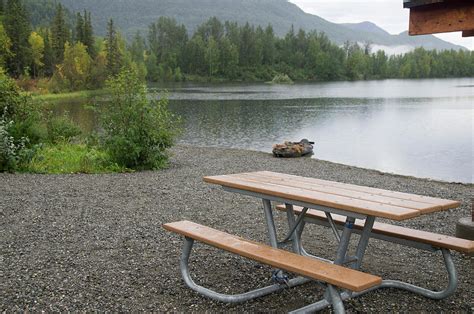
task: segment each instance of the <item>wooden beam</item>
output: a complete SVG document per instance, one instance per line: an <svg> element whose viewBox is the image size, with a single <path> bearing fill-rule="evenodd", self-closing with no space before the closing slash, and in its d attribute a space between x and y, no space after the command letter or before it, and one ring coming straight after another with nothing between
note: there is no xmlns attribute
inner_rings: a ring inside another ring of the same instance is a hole
<svg viewBox="0 0 474 314"><path fill-rule="evenodd" d="M444 2L444 0L404 0L404 4L403 2L404 8L410 8L425 5L430 5L436 3Z"/></svg>
<svg viewBox="0 0 474 314"><path fill-rule="evenodd" d="M474 29L472 30L464 30L462 33L462 37L470 37L474 36Z"/></svg>
<svg viewBox="0 0 474 314"><path fill-rule="evenodd" d="M409 35L419 35L436 33L462 31L467 30L474 30L474 1L464 1L460 2L445 2L436 4L410 8L410 14Z"/></svg>

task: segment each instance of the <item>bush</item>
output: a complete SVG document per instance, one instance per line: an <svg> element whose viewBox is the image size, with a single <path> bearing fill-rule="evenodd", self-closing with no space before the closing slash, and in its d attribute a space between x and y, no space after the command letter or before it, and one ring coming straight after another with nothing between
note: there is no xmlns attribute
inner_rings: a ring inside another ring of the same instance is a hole
<svg viewBox="0 0 474 314"><path fill-rule="evenodd" d="M1 123L0 128L0 171L12 171L17 170L21 163L26 162L34 153L35 145L39 144L46 134L44 126L42 124L42 114L40 109L33 102L31 97L21 92L21 91L12 79L7 76L0 67L0 106L0 119Z"/></svg>
<svg viewBox="0 0 474 314"><path fill-rule="evenodd" d="M273 84L293 84L293 82L290 77L286 74L277 74L275 76L271 82Z"/></svg>
<svg viewBox="0 0 474 314"><path fill-rule="evenodd" d="M40 105L35 104L30 96L22 92L15 82L10 78L0 69L0 101L3 118L7 123L12 122L9 128L9 134L13 137L15 141L19 141L23 138L27 139L29 145L34 145L40 143L42 139L46 136L46 131L42 122L43 117Z"/></svg>
<svg viewBox="0 0 474 314"><path fill-rule="evenodd" d="M61 142L70 142L72 138L76 137L82 133L80 128L71 120L67 113L62 116L53 117L49 118L47 122L48 136L48 142L55 144Z"/></svg>
<svg viewBox="0 0 474 314"><path fill-rule="evenodd" d="M100 111L100 121L104 132L102 136L102 143L114 161L121 166L132 169L158 169L164 167L168 159L166 149L172 146L175 138L179 132L179 118L172 114L167 108L168 102L166 98L156 101L148 100L146 85L140 81L136 72L128 70L123 70L118 76L107 82L111 97L110 102Z"/></svg>
<svg viewBox="0 0 474 314"><path fill-rule="evenodd" d="M10 135L9 129L13 123L12 121L8 122L4 120L3 115L0 118L0 172L9 171L13 171L17 169L22 157L21 153L25 146L26 138L18 142Z"/></svg>

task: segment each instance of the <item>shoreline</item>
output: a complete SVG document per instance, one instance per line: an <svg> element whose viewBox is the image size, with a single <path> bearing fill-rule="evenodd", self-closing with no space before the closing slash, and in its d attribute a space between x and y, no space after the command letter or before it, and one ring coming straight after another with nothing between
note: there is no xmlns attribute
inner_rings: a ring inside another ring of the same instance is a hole
<svg viewBox="0 0 474 314"><path fill-rule="evenodd" d="M106 89L98 89L96 90L83 90L71 92L54 93L40 94L31 94L34 102L47 102L49 101L54 102L67 101L65 100L74 101L78 101L85 100L96 97L105 96L109 93Z"/></svg>
<svg viewBox="0 0 474 314"><path fill-rule="evenodd" d="M386 175L416 180L435 182L449 184L456 184L474 188L474 183L454 181L448 181L440 179L425 177L419 177L412 175L401 174L392 172L384 172L386 171L371 168L367 168L359 166L346 164L323 159L314 158L310 156L303 156L295 159L308 159L331 164L337 165L343 167L354 168L363 171L370 171L375 172L381 175ZM260 153L267 154L273 157L272 153L261 151L249 149L237 148L219 147L209 146L201 146L181 143L175 146L179 147L180 146L190 148L194 148L192 147L203 149L211 148L212 149L217 149L232 150L256 153ZM284 157L280 159L285 159Z"/></svg>
<svg viewBox="0 0 474 314"><path fill-rule="evenodd" d="M259 312L263 311L286 312L314 302L322 297L324 289L313 283L240 304L225 304L205 298L185 286L178 269L183 239L164 230L161 224L181 220L189 220L259 242L267 242L261 200L223 191L220 187L202 182L203 176L263 170L273 171L461 201L460 207L399 222L387 221L399 225L454 236L456 220L470 215L472 187L459 184L439 182L388 174L308 158L278 159L267 153L233 149L207 148L178 145L171 150L172 156L168 168L161 171L150 171L93 175L81 174L68 175L0 174L0 207L2 235L0 242L2 265L2 292L0 296L0 308L4 311L39 311L184 312ZM444 300L433 300L395 289L382 289L345 302L347 312L469 312L473 311L474 279L472 275L474 258L454 252L453 257L460 283L454 295ZM445 269L440 254L417 250L374 239L370 241L362 269L385 279L398 279L437 289L445 286ZM236 293L266 285L270 279L270 268L203 245L197 245L191 257L191 270L196 281L221 292ZM326 258L332 258L334 238L330 229L308 226L302 239L308 250ZM287 231L285 213L275 213L275 221L281 238Z"/></svg>

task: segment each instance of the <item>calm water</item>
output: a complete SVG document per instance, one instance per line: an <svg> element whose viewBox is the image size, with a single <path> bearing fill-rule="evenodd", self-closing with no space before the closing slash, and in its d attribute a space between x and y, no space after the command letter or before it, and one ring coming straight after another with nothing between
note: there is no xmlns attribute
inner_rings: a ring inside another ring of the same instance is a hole
<svg viewBox="0 0 474 314"><path fill-rule="evenodd" d="M448 79L444 80L395 80L360 82L344 82L279 86L266 85L172 86L168 88L172 110L180 114L185 120L185 133L179 142L201 146L230 147L271 152L272 144L288 140L296 141L305 138L316 141L314 158L396 173L452 181L473 183L474 79ZM72 116L91 126L91 113L81 113L76 104L64 104L61 108L68 108Z"/></svg>

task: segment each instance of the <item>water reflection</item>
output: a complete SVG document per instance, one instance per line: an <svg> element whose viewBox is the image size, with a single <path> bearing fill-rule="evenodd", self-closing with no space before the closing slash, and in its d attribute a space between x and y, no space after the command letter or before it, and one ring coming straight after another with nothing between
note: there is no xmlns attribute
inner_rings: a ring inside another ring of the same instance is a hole
<svg viewBox="0 0 474 314"><path fill-rule="evenodd" d="M449 79L445 80L395 80L364 82L346 82L276 86L263 84L241 85L222 85L198 86L186 84L166 86L171 99L170 108L184 118L185 130L181 143L203 146L242 148L270 152L273 143L304 138L316 141L315 158L402 174L453 181L473 183L474 79ZM68 110L71 116L87 130L97 128L93 112L84 110L80 103L59 104L56 110Z"/></svg>
<svg viewBox="0 0 474 314"><path fill-rule="evenodd" d="M316 141L315 157L342 163L402 174L466 182L472 182L472 133L465 130L472 130L472 106L467 102L459 102L453 107L450 102L436 99L347 99L322 98L316 99L243 101L239 100L221 101L195 101L181 100L171 102L171 108L185 118L186 131L181 143L206 146L242 148L270 152L273 143L304 138Z"/></svg>

